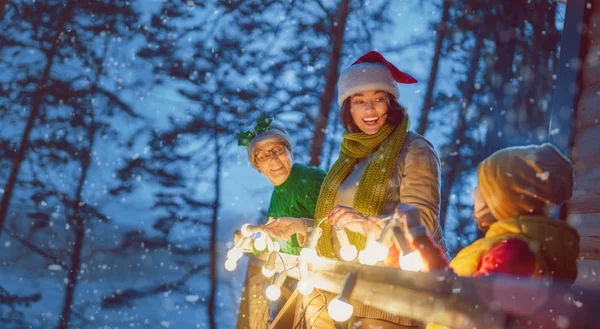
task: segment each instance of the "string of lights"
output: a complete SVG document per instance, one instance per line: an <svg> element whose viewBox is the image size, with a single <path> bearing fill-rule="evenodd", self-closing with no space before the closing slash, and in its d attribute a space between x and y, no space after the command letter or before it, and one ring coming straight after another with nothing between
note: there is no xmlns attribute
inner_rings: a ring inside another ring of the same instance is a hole
<svg viewBox="0 0 600 329"><path fill-rule="evenodd" d="M326 307L331 318L335 321L340 322L348 320L353 315L353 307L350 302L352 292L356 283L357 272L353 272L346 279L343 288L342 293L329 301L325 295L315 287L310 277L309 265L319 259L316 249L316 245L322 234L321 224L328 218L321 218L314 229L306 232L308 236L305 245L301 250L299 260L297 258L292 266L288 266L279 251L281 246L272 238L267 225L252 226L245 223L240 229L242 236L228 252L225 266L227 270L232 271L236 268L237 262L250 247L252 243L255 249L261 251L267 249L269 254L265 263L262 268L263 275L272 280L265 293L268 300L275 301L281 297L281 288L287 277L290 270L297 267L299 280L296 288L301 295L306 296L317 290L317 295L306 304L301 318L313 326ZM424 267L424 262L419 252L415 250L405 255L401 246L408 246L405 229L401 229L402 224L401 211L396 211L393 215L380 220L386 223L381 232L371 231L365 232L367 241L364 249L359 252L355 246L350 243L344 228L334 225L336 236L340 244L340 256L345 261L352 262L358 257L360 263L367 266L373 266L385 259L388 255L390 243L396 246L399 251L398 261L402 270L419 271ZM308 307L319 297L323 297L324 301L319 309L306 319ZM278 257L283 268L276 277L276 265ZM362 219L354 219L343 223L343 227L352 221L362 221ZM314 322L310 322L315 315Z"/></svg>

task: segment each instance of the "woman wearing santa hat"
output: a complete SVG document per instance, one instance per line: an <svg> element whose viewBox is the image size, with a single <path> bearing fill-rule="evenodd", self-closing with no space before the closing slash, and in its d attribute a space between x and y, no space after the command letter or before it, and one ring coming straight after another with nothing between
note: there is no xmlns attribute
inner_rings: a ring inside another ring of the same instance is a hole
<svg viewBox="0 0 600 329"><path fill-rule="evenodd" d="M345 130L339 157L328 172L320 192L315 212L315 225L320 225L323 233L316 247L318 254L323 257L342 259L341 254L340 232L345 232L349 242L359 250L364 249L366 238L363 229L366 219L383 218L393 213L396 206L401 203L411 204L419 209L421 219L434 239L442 244L442 231L438 223L440 184L440 161L431 143L423 137L409 130L409 118L406 109L398 103L399 96L396 83L417 83L414 78L398 69L377 52L371 51L361 57L341 74L338 81L338 102L341 107L341 122ZM361 323L362 327L375 326L383 329L417 327L421 324L408 318L394 315L351 300L354 307L354 316L348 324L350 329L356 323ZM311 319L310 327L315 318L314 328L334 328L334 322L322 308L313 296L306 296L305 300L306 318ZM392 246L384 265L398 267L398 251ZM336 296L326 295L327 301ZM304 229L297 225L299 231ZM326 217L327 221L319 221Z"/></svg>

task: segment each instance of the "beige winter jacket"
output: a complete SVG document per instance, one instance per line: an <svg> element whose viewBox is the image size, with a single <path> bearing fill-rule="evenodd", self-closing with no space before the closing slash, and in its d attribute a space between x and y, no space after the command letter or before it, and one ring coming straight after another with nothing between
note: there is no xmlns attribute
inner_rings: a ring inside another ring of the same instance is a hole
<svg viewBox="0 0 600 329"><path fill-rule="evenodd" d="M396 206L401 202L416 206L420 210L423 223L427 226L432 235L440 245L444 246L442 231L439 224L438 218L440 203L440 161L431 143L422 136L408 131L406 140L398 157L394 171L388 187L388 199L384 205L383 217L392 214ZM375 326L382 328L400 328L421 326L421 323L405 317L397 316L363 304L357 301L351 301L354 307L354 316L363 319L384 320ZM354 198L358 188L358 183L371 157L371 156L357 163L355 170L341 183L336 195L335 204L352 207ZM315 329L334 328L333 322L329 317L325 309L314 322ZM305 305L311 300L307 313L317 312L321 306L315 293L304 298ZM335 231L333 229L331 239L336 253L339 259L340 246L335 235ZM328 300L335 297L333 294L324 293ZM354 324L349 323L349 328ZM313 324L309 321L309 326Z"/></svg>
<svg viewBox="0 0 600 329"><path fill-rule="evenodd" d="M396 162L396 166L388 186L388 199L385 204L382 217L392 214L397 205L401 202L415 206L420 210L422 221L428 228L436 241L441 241L442 233L438 219L440 203L440 161L431 143L422 136L409 131L405 142ZM355 169L341 184L336 195L334 204L352 207L360 179L371 157L371 156L358 162ZM339 252L339 245L335 248L337 243L334 243L334 248Z"/></svg>

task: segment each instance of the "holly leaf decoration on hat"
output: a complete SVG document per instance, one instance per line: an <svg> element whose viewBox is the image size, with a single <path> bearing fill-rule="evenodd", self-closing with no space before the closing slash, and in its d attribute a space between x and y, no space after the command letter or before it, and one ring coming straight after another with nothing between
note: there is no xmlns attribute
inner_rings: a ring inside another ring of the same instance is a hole
<svg viewBox="0 0 600 329"><path fill-rule="evenodd" d="M248 131L237 133L236 136L238 140L238 145L241 146L245 146L247 147L250 142L255 135L252 132Z"/></svg>
<svg viewBox="0 0 600 329"><path fill-rule="evenodd" d="M379 63L385 65L391 73L395 81L399 83L407 84L411 84L419 82L415 78L408 74L399 70L398 68L384 58L379 52L375 51L371 51L366 54L362 56L351 65L363 63Z"/></svg>
<svg viewBox="0 0 600 329"><path fill-rule="evenodd" d="M257 119L257 123L255 128L256 134L269 130L272 121L273 121L272 117L269 116L265 114L263 114Z"/></svg>
<svg viewBox="0 0 600 329"><path fill-rule="evenodd" d="M236 134L238 141L238 145L247 147L253 138L259 134L270 129L270 126L273 120L273 118L265 114L263 114L257 119L257 123L255 127L255 132L245 131Z"/></svg>

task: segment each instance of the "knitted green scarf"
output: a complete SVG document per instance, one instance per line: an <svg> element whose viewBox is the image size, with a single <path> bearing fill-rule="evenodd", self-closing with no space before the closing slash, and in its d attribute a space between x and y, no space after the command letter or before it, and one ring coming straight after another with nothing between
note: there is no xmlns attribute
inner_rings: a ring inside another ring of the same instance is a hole
<svg viewBox="0 0 600 329"><path fill-rule="evenodd" d="M401 124L396 127L385 123L376 134L370 135L363 133L344 133L340 155L329 171L323 183L315 211L315 226L319 220L327 216L333 207L336 194L340 185L353 170L358 160L366 157L375 152L367 166L360 180L358 189L354 199L354 208L364 215L378 215L382 213L394 167L405 140L409 123L407 114ZM325 220L321 225L323 231L317 245L317 251L322 256L330 258L336 258L330 237L331 225ZM359 250L363 249L366 239L364 235L346 230L350 242Z"/></svg>

